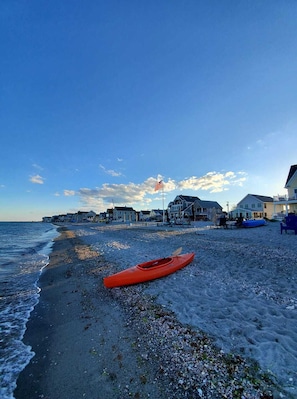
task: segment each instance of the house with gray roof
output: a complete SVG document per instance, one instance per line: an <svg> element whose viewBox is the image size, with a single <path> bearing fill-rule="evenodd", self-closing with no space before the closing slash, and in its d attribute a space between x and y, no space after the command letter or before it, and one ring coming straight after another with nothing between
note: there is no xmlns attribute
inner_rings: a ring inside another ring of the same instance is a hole
<svg viewBox="0 0 297 399"><path fill-rule="evenodd" d="M168 215L170 220L190 219L191 220L213 220L214 217L219 217L222 213L222 207L215 201L210 201L202 200L196 196L192 196L178 195L173 201L169 203L168 208Z"/></svg>
<svg viewBox="0 0 297 399"><path fill-rule="evenodd" d="M166 212L164 209L164 216L163 214L163 210L157 209L152 209L150 212L150 216L151 220L153 220L157 222L159 222L163 221L163 216L165 221Z"/></svg>
<svg viewBox="0 0 297 399"><path fill-rule="evenodd" d="M222 214L223 209L219 203L215 201L204 200L200 200L199 198L195 201L193 209L194 216L194 220L215 220L221 216Z"/></svg>
<svg viewBox="0 0 297 399"><path fill-rule="evenodd" d="M230 212L230 216L235 219L236 218L242 217L246 219L250 219L265 218L271 219L274 212L273 198L269 196L266 196L254 194L248 194L238 203L235 209Z"/></svg>
<svg viewBox="0 0 297 399"><path fill-rule="evenodd" d="M141 210L139 213L139 219L137 220L141 221L145 221L149 220L151 215L150 216L151 211L149 210Z"/></svg>
<svg viewBox="0 0 297 399"><path fill-rule="evenodd" d="M185 217L193 217L193 212L192 208L195 202L195 201L199 199L198 197L190 196L178 195L173 201L168 204L168 208L167 210L169 219L172 220L176 220L181 219Z"/></svg>

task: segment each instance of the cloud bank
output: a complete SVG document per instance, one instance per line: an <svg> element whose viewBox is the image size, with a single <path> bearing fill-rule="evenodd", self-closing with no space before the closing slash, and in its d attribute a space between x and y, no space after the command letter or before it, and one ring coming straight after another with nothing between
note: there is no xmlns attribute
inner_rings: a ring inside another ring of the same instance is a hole
<svg viewBox="0 0 297 399"><path fill-rule="evenodd" d="M137 184L132 182L125 184L112 184L106 183L99 187L91 189L89 188L82 188L75 192L72 190L64 190L64 195L78 195L83 206L91 208L105 208L114 205L123 205L132 206L136 204L140 206L148 206L156 196L155 185L157 180L161 180L163 176L158 176L158 179L150 177L143 182ZM197 191L207 191L210 193L216 193L226 191L235 186L242 186L247 177L246 173L242 172L235 173L230 171L225 173L212 171L200 177L192 176L179 181L173 179L163 180L164 184L164 193L168 193L174 191L181 194L186 190L188 195L195 195L190 192Z"/></svg>

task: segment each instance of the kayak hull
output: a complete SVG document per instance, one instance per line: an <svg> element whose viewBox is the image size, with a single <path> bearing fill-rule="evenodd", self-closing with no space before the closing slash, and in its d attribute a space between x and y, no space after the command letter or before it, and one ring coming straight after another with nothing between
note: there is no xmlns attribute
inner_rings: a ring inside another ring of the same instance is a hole
<svg viewBox="0 0 297 399"><path fill-rule="evenodd" d="M130 285L148 281L164 277L175 272L191 263L194 258L195 254L194 253L186 254L164 258L157 259L139 264L127 269L107 277L103 279L104 286L108 288Z"/></svg>
<svg viewBox="0 0 297 399"><path fill-rule="evenodd" d="M266 225L266 223L265 219L255 219L253 220L246 220L242 222L242 227L247 227L251 228L254 227L258 227Z"/></svg>

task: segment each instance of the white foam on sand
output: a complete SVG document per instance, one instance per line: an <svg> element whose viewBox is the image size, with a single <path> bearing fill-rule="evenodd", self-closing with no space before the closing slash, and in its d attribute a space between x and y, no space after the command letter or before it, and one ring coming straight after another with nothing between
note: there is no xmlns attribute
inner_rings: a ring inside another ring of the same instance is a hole
<svg viewBox="0 0 297 399"><path fill-rule="evenodd" d="M183 253L192 252L196 254L194 261L184 269L167 277L145 284L145 292L156 297L156 301L174 311L178 319L183 323L188 324L209 334L224 351L238 353L246 357L250 357L258 361L263 370L272 373L290 392L297 393L297 264L296 253L297 237L293 234L280 234L278 223L269 223L268 226L251 229L234 229L230 230L206 228L201 225L186 229L161 228L151 229L147 228L137 229L132 226L121 228L105 227L103 235L101 227L82 227L77 232L87 243L91 244L104 255L106 259L117 264L120 270L149 259L167 256L179 247L183 246ZM99 234L86 235L85 231L91 229Z"/></svg>

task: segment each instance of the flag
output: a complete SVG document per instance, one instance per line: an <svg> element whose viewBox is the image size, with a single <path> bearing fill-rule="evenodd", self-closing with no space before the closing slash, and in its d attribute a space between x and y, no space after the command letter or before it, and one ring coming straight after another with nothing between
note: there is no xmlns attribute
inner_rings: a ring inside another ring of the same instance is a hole
<svg viewBox="0 0 297 399"><path fill-rule="evenodd" d="M155 191L157 191L161 189L162 187L163 189L163 182L161 179L160 181L156 183L155 187Z"/></svg>

